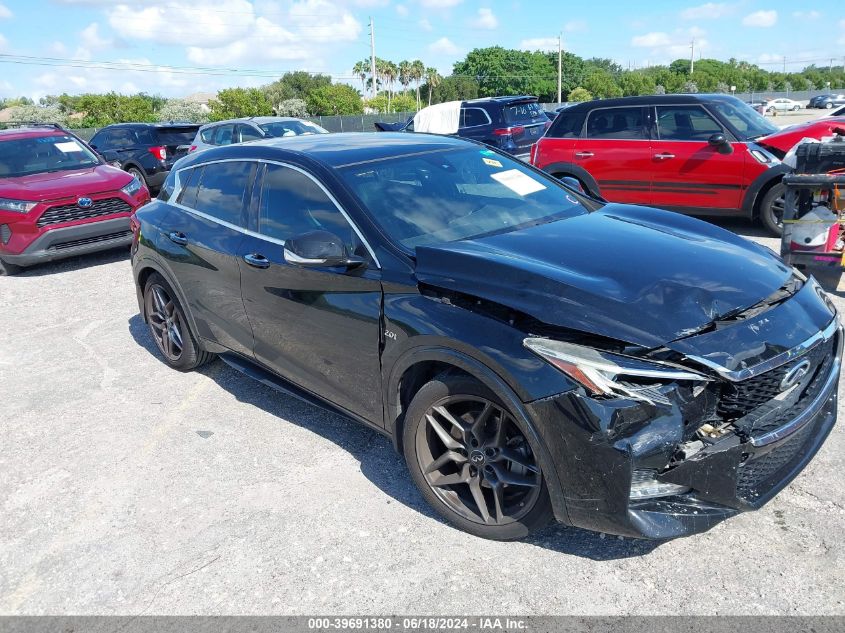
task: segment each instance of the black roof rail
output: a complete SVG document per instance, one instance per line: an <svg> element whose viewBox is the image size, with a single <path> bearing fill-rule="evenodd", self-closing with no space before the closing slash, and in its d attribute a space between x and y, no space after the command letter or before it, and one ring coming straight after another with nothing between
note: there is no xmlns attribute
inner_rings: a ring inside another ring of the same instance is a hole
<svg viewBox="0 0 845 633"><path fill-rule="evenodd" d="M13 129L33 127L46 127L59 130L66 131L62 125L57 123L51 123L28 121L12 121L8 122L0 122L0 129Z"/></svg>

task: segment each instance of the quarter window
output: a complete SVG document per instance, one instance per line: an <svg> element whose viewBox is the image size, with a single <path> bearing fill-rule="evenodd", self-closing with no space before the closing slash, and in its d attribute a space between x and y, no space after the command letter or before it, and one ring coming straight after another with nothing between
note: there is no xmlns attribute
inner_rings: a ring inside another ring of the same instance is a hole
<svg viewBox="0 0 845 633"><path fill-rule="evenodd" d="M213 144L220 146L229 145L233 143L234 129L234 125L224 125L217 128Z"/></svg>
<svg viewBox="0 0 845 633"><path fill-rule="evenodd" d="M283 241L304 233L317 230L327 231L339 237L346 245L350 253L366 257L366 252L352 227L334 203L312 178L294 169L279 165L267 164L263 182L259 214L259 230L263 235Z"/></svg>
<svg viewBox="0 0 845 633"><path fill-rule="evenodd" d="M243 217L244 202L252 177L254 165L246 161L233 161L231 162L211 163L204 167L197 192L194 206L196 210L233 225L244 226Z"/></svg>
<svg viewBox="0 0 845 633"><path fill-rule="evenodd" d="M213 138L214 134L218 128L214 127L202 130L200 135L202 142L206 144L213 144Z"/></svg>
<svg viewBox="0 0 845 633"><path fill-rule="evenodd" d="M181 185L181 191L177 200L178 203L190 208L194 207L199 182L201 175L202 167L196 168L179 171L179 177Z"/></svg>
<svg viewBox="0 0 845 633"><path fill-rule="evenodd" d="M708 114L701 106L691 105L687 106L657 106L657 126L659 138L663 140L696 141L706 141L714 134L723 132L721 125Z"/></svg>
<svg viewBox="0 0 845 633"><path fill-rule="evenodd" d="M256 130L250 126L246 125L239 125L238 130L239 142L243 142L257 140L263 138L261 134Z"/></svg>
<svg viewBox="0 0 845 633"><path fill-rule="evenodd" d="M477 108L464 108L461 112L461 127L469 127L485 125L490 122L488 115L483 109Z"/></svg>
<svg viewBox="0 0 845 633"><path fill-rule="evenodd" d="M590 113L587 122L587 137L594 139L642 140L648 138L643 115L644 109L640 107L628 107L624 108L612 108L596 110Z"/></svg>

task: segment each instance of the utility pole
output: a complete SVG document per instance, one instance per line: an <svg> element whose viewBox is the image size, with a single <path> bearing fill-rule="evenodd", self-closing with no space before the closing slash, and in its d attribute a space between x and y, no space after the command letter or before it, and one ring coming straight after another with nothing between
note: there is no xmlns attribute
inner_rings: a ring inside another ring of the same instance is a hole
<svg viewBox="0 0 845 633"><path fill-rule="evenodd" d="M783 72L785 75L786 71L786 56L783 56Z"/></svg>
<svg viewBox="0 0 845 633"><path fill-rule="evenodd" d="M375 49L374 30L374 22L372 17L370 17L371 62L370 60L372 83L372 96L374 99L377 95L377 86L376 63Z"/></svg>
<svg viewBox="0 0 845 633"><path fill-rule="evenodd" d="M694 71L694 66L695 40L694 37L691 41L691 47L690 45L691 50L690 65L690 75L692 75Z"/></svg>
<svg viewBox="0 0 845 633"><path fill-rule="evenodd" d="M559 45L558 56L558 72L557 95L557 100L558 104L562 103L562 40L560 32L559 34L558 41Z"/></svg>

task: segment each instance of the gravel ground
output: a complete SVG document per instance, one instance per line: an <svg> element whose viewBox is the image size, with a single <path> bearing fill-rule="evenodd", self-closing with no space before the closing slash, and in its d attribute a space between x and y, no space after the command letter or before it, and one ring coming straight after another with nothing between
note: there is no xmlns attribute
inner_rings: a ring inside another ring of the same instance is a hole
<svg viewBox="0 0 845 633"><path fill-rule="evenodd" d="M474 613L549 614L845 614L845 486L845 431L837 427L813 463L763 510L733 518L706 534L664 543L631 541L554 525L531 541L505 544L480 540L444 525L424 504L388 440L345 419L280 395L217 362L196 373L175 373L160 362L138 313L127 255L120 251L44 266L12 278L0 278L0 430L0 614L441 614ZM748 222L731 222L727 227L765 242ZM833 299L844 310L843 293Z"/></svg>

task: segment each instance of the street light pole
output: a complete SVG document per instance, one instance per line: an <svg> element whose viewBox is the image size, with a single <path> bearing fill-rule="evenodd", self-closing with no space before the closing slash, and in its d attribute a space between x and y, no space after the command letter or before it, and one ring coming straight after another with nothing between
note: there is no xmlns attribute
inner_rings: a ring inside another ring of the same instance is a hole
<svg viewBox="0 0 845 633"><path fill-rule="evenodd" d="M558 55L558 73L557 96L557 100L558 104L562 104L562 41L561 34L559 34L558 41L559 46Z"/></svg>

